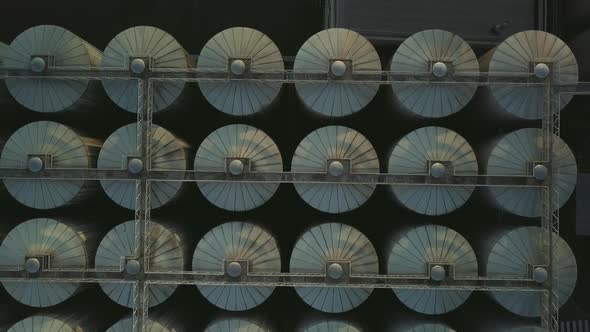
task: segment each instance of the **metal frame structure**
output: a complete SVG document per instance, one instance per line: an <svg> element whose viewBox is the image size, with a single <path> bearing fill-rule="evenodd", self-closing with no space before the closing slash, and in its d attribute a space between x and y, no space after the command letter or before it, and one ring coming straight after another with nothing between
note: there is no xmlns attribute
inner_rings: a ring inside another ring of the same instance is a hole
<svg viewBox="0 0 590 332"><path fill-rule="evenodd" d="M151 284L230 285L238 286L318 287L351 287L405 289L425 289L429 288L463 290L532 291L543 292L541 325L549 331L558 331L558 301L554 286L559 282L551 272L548 281L541 285L531 279L456 278L436 282L426 276L404 275L349 275L345 283L332 283L326 275L287 273L248 273L237 278L231 278L223 273L178 271L162 272L150 271L148 264L150 209L151 193L150 186L152 181L315 183L376 184L387 185L502 186L535 187L544 189L542 227L548 231L545 251L549 273L554 262L552 236L559 233L558 195L551 189L551 176L540 182L532 176L464 176L456 175L439 178L426 174L347 174L337 177L324 173L306 173L286 172L272 173L250 172L237 176L222 172L175 171L153 170L150 164L150 138L153 108L153 83L164 81L216 82L245 81L249 82L316 83L351 84L387 84L396 83L419 84L474 84L480 86L499 85L535 85L545 87L545 112L543 120L543 162L550 166L554 153L552 143L554 135L560 135L559 97L562 93L575 94L590 94L590 83L566 84L537 78L531 73L520 74L506 73L491 75L480 73L453 75L443 78L436 78L430 73L368 72L355 72L347 79L335 79L326 72L306 72L289 70L273 71L249 71L238 78L228 71L212 70L147 70L138 76L126 68L93 69L83 68L51 68L41 73L20 69L0 68L0 79L105 80L134 80L138 85L138 99L137 122L139 128L137 152L146 166L140 174L132 174L126 170L86 169L47 169L34 173L24 169L0 169L0 179L78 179L97 180L102 179L136 181L135 237L135 259L143 263L141 273L131 276L122 271L84 270L45 270L33 275L21 270L0 270L0 281L41 282L96 282L133 283L134 295L134 331L142 331L148 316L148 304L147 287Z"/></svg>

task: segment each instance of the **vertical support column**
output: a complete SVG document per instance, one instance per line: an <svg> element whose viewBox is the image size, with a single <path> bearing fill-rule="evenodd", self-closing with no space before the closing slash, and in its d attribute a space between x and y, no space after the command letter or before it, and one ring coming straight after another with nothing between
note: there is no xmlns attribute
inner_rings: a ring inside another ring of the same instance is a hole
<svg viewBox="0 0 590 332"><path fill-rule="evenodd" d="M148 174L151 167L151 147L152 103L152 82L148 77L144 77L138 81L137 138L137 152L146 166L140 180L136 181L135 237L135 255L142 264L143 273L149 269L149 245L145 245L149 240L149 230L151 207L151 185ZM147 290L148 286L142 276L134 285L133 322L133 332L144 332L144 323L148 318L149 298Z"/></svg>

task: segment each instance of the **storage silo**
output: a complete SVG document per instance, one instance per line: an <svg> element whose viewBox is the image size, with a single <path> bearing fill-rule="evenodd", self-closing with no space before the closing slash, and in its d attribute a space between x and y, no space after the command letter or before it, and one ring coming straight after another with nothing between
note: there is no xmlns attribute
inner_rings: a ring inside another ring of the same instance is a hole
<svg viewBox="0 0 590 332"><path fill-rule="evenodd" d="M0 167L9 168L27 169L33 174L52 168L66 169L77 168L90 168L94 167L96 153L101 144L99 141L81 136L69 127L50 121L39 121L25 125L12 134L4 146L0 158ZM22 204L37 209L49 209L59 207L76 201L84 197L94 189L93 182L81 180L33 179L4 179L3 181L7 189L14 198Z"/></svg>
<svg viewBox="0 0 590 332"><path fill-rule="evenodd" d="M530 74L540 80L549 78L556 82L565 83L578 83L578 66L574 55L566 44L557 37L547 32L541 31L529 30L514 34L490 51L480 59L481 71L487 71L490 75ZM509 114L519 118L532 120L543 118L544 110L544 85L535 85L496 84L490 86L491 91L498 104ZM560 109L566 106L572 98L572 94L561 94L559 102Z"/></svg>
<svg viewBox="0 0 590 332"><path fill-rule="evenodd" d="M78 324L84 322L73 322L45 315L36 315L24 319L16 323L9 328L7 332L79 332L96 331L96 329L88 328L84 328Z"/></svg>
<svg viewBox="0 0 590 332"><path fill-rule="evenodd" d="M282 82L248 82L236 80L247 75L251 72L280 72L284 70L283 58L277 46L263 33L254 29L243 27L233 27L220 32L211 38L202 49L197 62L197 69L204 70L227 71L234 80L226 82L210 82L202 81L198 83L203 94L209 103L217 109L227 114L241 116L251 115L269 107L278 96L282 85Z"/></svg>
<svg viewBox="0 0 590 332"><path fill-rule="evenodd" d="M377 154L370 142L360 133L352 129L341 126L328 126L316 130L305 137L297 147L292 160L291 171L300 172L327 173L329 177L335 179L355 173L379 173L379 162ZM370 184L358 184L296 183L295 187L298 193L304 201L314 208L327 213L341 213L353 210L364 204L374 192L376 185Z"/></svg>
<svg viewBox="0 0 590 332"><path fill-rule="evenodd" d="M375 73L375 80L380 80L381 62L378 54L369 41L359 34L353 31L345 29L334 28L321 31L308 39L302 46L296 56L293 69L295 73L300 72L327 73L330 81L325 83L307 82L296 82L295 87L300 98L308 109L323 116L338 117L349 115L359 111L369 104L376 94L380 85L375 83L361 84L345 83L352 78L352 74L356 72L367 74Z"/></svg>
<svg viewBox="0 0 590 332"><path fill-rule="evenodd" d="M548 240L549 235L547 231L540 227L529 226L516 228L502 234L490 242L492 245L486 262L486 276L492 278L532 279L541 284L547 280L549 273L544 255L546 251L545 244ZM553 262L552 271L559 281L552 285L558 296L558 306L565 304L573 292L577 281L577 266L575 257L571 249L565 241L556 234L553 234ZM540 317L542 296L541 292L517 291L491 291L492 298L506 309L515 314L528 317Z"/></svg>
<svg viewBox="0 0 590 332"><path fill-rule="evenodd" d="M182 332L187 330L180 327L179 324L174 322L173 320L167 319L157 319L149 318L143 322L143 331L156 332ZM127 332L134 331L134 323L132 317L121 319L121 320L111 326L106 332Z"/></svg>
<svg viewBox="0 0 590 332"><path fill-rule="evenodd" d="M270 233L255 224L244 222L229 222L217 226L204 235L197 245L193 256L192 267L193 271L223 272L228 279L237 280L248 273L275 272L281 272L281 264L280 253L276 241ZM198 285L199 292L212 304L222 309L233 311L241 311L253 308L263 303L274 292L274 287L226 286L220 286Z"/></svg>
<svg viewBox="0 0 590 332"><path fill-rule="evenodd" d="M413 84L407 82L401 83L395 83L391 85L397 101L404 112L421 117L430 118L444 117L460 111L472 98L477 88L476 80L479 73L479 64L475 54L467 42L460 37L448 31L433 29L416 33L407 38L397 49L391 61L390 70L395 73L431 73L435 78L443 80L456 75L472 75L474 83L430 84L419 83Z"/></svg>
<svg viewBox="0 0 590 332"><path fill-rule="evenodd" d="M475 279L478 275L478 268L477 259L473 249L464 237L450 228L438 225L426 225L413 228L403 232L395 238L389 251L387 273L394 275L406 275L419 276L431 279L435 283L453 279L470 277ZM441 290L434 288L420 289L394 289L394 292L400 301L410 308L418 312L431 315L436 315L450 312L464 303L471 294L470 290Z"/></svg>
<svg viewBox="0 0 590 332"><path fill-rule="evenodd" d="M393 329L389 331L412 332L455 332L455 330L446 325L438 323L425 323L421 324L417 324L411 327L402 329Z"/></svg>
<svg viewBox="0 0 590 332"><path fill-rule="evenodd" d="M137 123L132 123L118 129L107 138L100 151L97 164L99 169L122 169L127 170L132 174L138 174L144 171L147 167L138 152L138 128ZM152 124L150 136L151 151L150 170L186 170L188 166L188 154L189 144L177 138L171 133L158 125ZM128 209L135 209L136 205L135 180L130 181L118 180L101 180L100 182L106 194L116 203ZM183 182L177 181L152 181L151 186L151 208L154 209L164 205L178 196L183 186Z"/></svg>
<svg viewBox="0 0 590 332"><path fill-rule="evenodd" d="M459 175L470 176L478 175L478 165L475 153L467 141L457 133L447 128L431 126L420 128L411 132L399 140L394 147L389 159L388 173L415 175L428 174L433 178L438 179ZM440 215L447 214L463 206L470 197L474 190L475 186L413 185L396 185L391 186L394 197L407 208L418 213L428 215Z"/></svg>
<svg viewBox="0 0 590 332"><path fill-rule="evenodd" d="M33 276L43 270L48 269L56 270L63 269L86 269L88 264L88 254L85 246L86 238L85 234L68 225L53 219L39 218L26 221L18 225L9 232L3 240L0 246L0 267L7 269L21 269ZM80 283L66 282L29 281L24 282L2 281L3 286L14 299L26 305L34 307L47 307L63 302L75 294L80 287Z"/></svg>
<svg viewBox="0 0 590 332"><path fill-rule="evenodd" d="M243 319L233 318L226 318L222 319L219 319L208 325L204 332L234 332L232 331L241 332L270 332L271 330L263 326L251 321Z"/></svg>
<svg viewBox="0 0 590 332"><path fill-rule="evenodd" d="M551 172L552 182L552 187L557 195L559 207L566 203L575 189L577 177L577 167L575 157L565 142L557 136L553 136L553 150L552 165L548 165L543 162L543 130L536 128L525 128L510 133L490 144L488 148L489 152L486 169L487 175L534 176L540 183L545 180L549 172ZM500 208L523 217L538 217L542 215L543 193L543 188L493 187L488 187L487 191L491 194L493 202Z"/></svg>
<svg viewBox="0 0 590 332"><path fill-rule="evenodd" d="M111 270L122 271L128 276L134 276L146 269L135 255L135 221L131 220L116 226L107 233L100 243L96 253L95 264L96 270ZM182 272L184 265L184 259L183 244L179 235L156 222L152 221L149 225L149 243L145 243L149 248L149 271L169 271ZM133 283L111 283L101 282L100 285L103 291L114 301L123 306L133 307ZM178 286L171 284L154 284L148 286L148 303L150 307L160 304L172 295Z"/></svg>
<svg viewBox="0 0 590 332"><path fill-rule="evenodd" d="M302 332L361 332L361 330L355 326L345 322L336 320L326 320L324 321L316 322L297 330L297 331Z"/></svg>
<svg viewBox="0 0 590 332"><path fill-rule="evenodd" d="M348 225L337 223L325 223L309 229L299 238L295 245L290 258L290 273L314 273L326 276L327 281L335 283L345 282L351 274L377 274L379 270L378 265L378 258L375 250L368 238L356 229ZM344 288L335 286L322 288L316 287L296 287L295 289L299 296L310 306L320 311L334 313L344 312L354 309L365 301L372 292L373 288Z"/></svg>
<svg viewBox="0 0 590 332"><path fill-rule="evenodd" d="M42 75L47 69L90 69L99 66L102 55L100 51L90 44L66 29L53 25L40 25L28 29L17 36L10 45L10 50L3 61L6 67L29 70L38 75ZM10 78L5 80L8 89L16 101L25 107L34 111L51 113L79 107L97 83L82 79L69 80L37 78Z"/></svg>
<svg viewBox="0 0 590 332"><path fill-rule="evenodd" d="M204 139L198 149L194 162L194 168L196 172L202 171L225 172L231 177L239 177L251 172L283 172L282 158L278 147L272 139L263 131L251 126L240 124L235 124L219 128ZM246 211L261 206L271 198L279 187L279 183L199 182L198 187L207 200L219 208L231 211Z"/></svg>
<svg viewBox="0 0 590 332"><path fill-rule="evenodd" d="M186 70L195 66L190 56L178 42L168 33L160 29L149 26L134 26L120 33L111 40L105 49L101 65L105 69L128 69L135 75L140 76L150 69L154 71L167 69ZM106 92L113 102L123 109L133 113L137 113L138 99L138 82L134 80L103 80L102 84ZM153 82L153 112L161 111L173 105L181 95L185 86L185 82L180 80L172 81Z"/></svg>

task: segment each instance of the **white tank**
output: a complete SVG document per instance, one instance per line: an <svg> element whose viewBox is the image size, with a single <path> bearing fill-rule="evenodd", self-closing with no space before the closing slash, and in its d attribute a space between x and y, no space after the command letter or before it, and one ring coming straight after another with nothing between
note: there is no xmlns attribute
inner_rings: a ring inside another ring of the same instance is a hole
<svg viewBox="0 0 590 332"><path fill-rule="evenodd" d="M283 172L282 158L278 147L272 139L263 131L251 126L239 124L233 124L218 129L205 138L199 147L194 162L194 171L227 172L229 176L240 176L249 172ZM245 211L253 209L262 205L272 197L278 188L279 183L199 182L198 187L207 200L219 208L231 211Z"/></svg>
<svg viewBox="0 0 590 332"><path fill-rule="evenodd" d="M303 329L297 330L300 332L361 332L361 330L356 327L352 325L342 321L332 320L323 321L311 324Z"/></svg>
<svg viewBox="0 0 590 332"><path fill-rule="evenodd" d="M487 259L486 276L493 278L506 278L533 279L540 283L546 282L548 275L544 253L544 236L550 236L540 227L529 226L517 228L505 233L495 241ZM574 254L566 242L559 235L553 234L553 252L555 258L553 262L553 272L557 275L558 283L553 286L558 295L558 305L561 306L566 303L573 292L577 281L577 266ZM498 303L511 312L518 315L528 317L540 317L542 296L541 292L492 291L491 295Z"/></svg>
<svg viewBox="0 0 590 332"><path fill-rule="evenodd" d="M101 52L79 37L64 28L52 25L40 25L28 29L17 36L10 45L10 49L4 60L4 66L12 68L26 69L41 74L46 70L51 68L74 69L88 69L99 66L102 56ZM25 107L34 111L50 113L77 107L92 83L91 81L81 79L71 80L49 79L18 79L14 78L5 80L8 89L16 101Z"/></svg>
<svg viewBox="0 0 590 332"><path fill-rule="evenodd" d="M128 69L133 73L139 75L148 70L161 70L166 69L185 70L194 66L191 57L171 35L160 29L149 26L134 26L120 33L111 40L105 49L101 65L104 69ZM138 89L138 84L136 80L103 80L102 84L109 97L120 107L132 113L137 113ZM154 82L153 89L153 112L161 111L172 105L181 95L185 86L185 81L176 81Z"/></svg>
<svg viewBox="0 0 590 332"><path fill-rule="evenodd" d="M144 324L144 331L155 332L180 332L185 331L176 329L168 324L152 319L148 319ZM130 317L122 319L110 327L106 332L130 332L134 331L133 318Z"/></svg>
<svg viewBox="0 0 590 332"><path fill-rule="evenodd" d="M456 175L474 176L478 174L478 166L476 156L472 148L466 140L457 133L446 128L433 126L420 128L409 133L397 142L389 158L388 173L403 174L429 174L433 177L440 178ZM470 197L474 190L475 186L452 186L414 185L410 186L396 185L391 187L395 198L408 209L421 214L434 216L447 214L463 206Z"/></svg>
<svg viewBox="0 0 590 332"><path fill-rule="evenodd" d="M215 321L208 325L204 332L256 332L269 332L272 331L260 325L255 323L248 320L236 318L223 318Z"/></svg>
<svg viewBox="0 0 590 332"><path fill-rule="evenodd" d="M557 37L549 33L541 31L530 30L517 33L509 37L495 48L490 51L480 60L483 71L498 75L530 73L540 79L549 78L562 83L576 83L578 79L578 65L573 53L567 45ZM492 85L490 87L493 95L501 108L513 116L524 119L543 119L544 95L544 85ZM572 94L561 94L559 104L561 108L565 107L572 98Z"/></svg>
<svg viewBox="0 0 590 332"><path fill-rule="evenodd" d="M435 282L440 282L454 278L477 277L478 273L477 259L471 246L461 235L449 228L437 225L427 225L413 228L401 234L394 240L389 253L387 273L395 275L414 275L429 278ZM470 290L439 290L435 288L428 289L394 289L394 292L401 302L410 308L418 312L431 315L443 314L454 310L466 301L471 294Z"/></svg>
<svg viewBox="0 0 590 332"><path fill-rule="evenodd" d="M26 221L18 225L9 232L3 240L0 249L0 267L6 269L21 269L31 274L35 274L44 269L86 269L88 262L87 252L84 243L86 239L83 234L63 223L52 219L40 218ZM49 307L62 302L73 296L80 287L80 283L68 282L22 282L4 281L2 283L7 292L16 300L31 307Z"/></svg>
<svg viewBox="0 0 590 332"><path fill-rule="evenodd" d="M557 136L553 136L553 148L554 152L553 157L553 168L542 164L543 141L543 133L541 129L533 128L525 128L509 133L494 144L490 151L486 171L488 175L534 176L540 181L544 180L551 168L552 184L553 190L558 196L559 207L563 206L572 194L575 188L577 179L577 168L575 156L566 143ZM514 214L525 217L538 217L542 215L543 193L543 188L493 187L487 188L497 206Z"/></svg>
<svg viewBox="0 0 590 332"><path fill-rule="evenodd" d="M36 315L24 319L16 323L9 328L7 332L84 332L85 330L75 324L72 324L64 320L59 319L44 315Z"/></svg>
<svg viewBox="0 0 590 332"><path fill-rule="evenodd" d="M132 174L138 174L148 168L138 152L138 128L136 122L118 129L107 138L100 151L97 164L99 169L126 169ZM188 166L188 144L161 127L154 124L151 127L151 170L186 170ZM106 194L116 203L125 208L132 209L136 207L135 181L107 180L101 180L100 182ZM154 209L162 206L176 198L181 191L184 182L176 181L151 181L151 208Z"/></svg>
<svg viewBox="0 0 590 332"><path fill-rule="evenodd" d="M95 264L96 270L111 270L122 271L129 276L136 275L145 269L141 262L135 257L135 221L131 220L117 226L110 230L101 241L96 252ZM182 271L184 263L182 244L179 235L153 221L149 225L149 247L149 271ZM99 284L103 291L114 301L123 306L133 307L133 283L105 283ZM149 299L149 306L154 306L164 301L173 294L178 286L170 284L148 285Z"/></svg>
<svg viewBox="0 0 590 332"><path fill-rule="evenodd" d="M25 125L12 134L4 146L0 158L0 167L9 168L28 169L32 174L47 168L58 168L62 169L75 168L89 168L94 167L95 155L101 143L98 141L80 136L73 130L68 127L55 122L45 121L39 121ZM4 181L6 188L15 199L24 205L38 209L48 209L60 207L83 197L90 192L91 181L76 180L6 179Z"/></svg>
<svg viewBox="0 0 590 332"><path fill-rule="evenodd" d="M455 330L443 324L437 323L425 323L421 324L417 324L407 329L395 330L396 329L390 331L394 332L392 331L411 332L455 332Z"/></svg>
<svg viewBox="0 0 590 332"><path fill-rule="evenodd" d="M437 78L444 79L456 74L473 75L475 81L479 72L479 64L475 54L467 42L460 37L448 31L436 29L418 32L410 36L398 47L391 61L390 70L397 73L430 73ZM477 88L477 84L471 83L461 83L445 85L437 84L421 84L393 83L392 87L397 100L401 105L404 111L417 116L428 118L436 118L448 116L461 110L472 98Z"/></svg>
<svg viewBox="0 0 590 332"><path fill-rule="evenodd" d="M381 70L381 64L378 54L369 41L359 34L351 30L334 28L321 31L308 39L302 46L296 56L293 69L297 71L305 71L319 73L327 73L335 81L324 83L313 83L299 82L295 84L298 95L308 109L325 116L338 117L349 115L359 111L369 104L376 94L379 88L379 84L347 84L337 81L349 79L352 72L374 72L378 75Z"/></svg>
<svg viewBox="0 0 590 332"><path fill-rule="evenodd" d="M231 222L219 225L208 232L199 242L194 252L192 264L193 271L223 272L230 278L239 278L247 273L270 272L281 272L281 266L280 253L276 242L272 235L260 227L250 223L242 222ZM201 293L209 302L222 309L233 311L241 311L253 308L261 304L272 294L274 287L215 286L200 285L197 287Z"/></svg>
<svg viewBox="0 0 590 332"><path fill-rule="evenodd" d="M377 154L370 142L360 133L352 129L341 126L328 126L316 130L305 137L297 147L292 160L291 171L296 172L303 172L326 173L335 178L353 173L379 173L379 162ZM376 185L368 184L312 184L296 183L295 187L298 193L304 201L314 208L327 213L341 213L353 210L364 204L374 192Z"/></svg>
<svg viewBox="0 0 590 332"><path fill-rule="evenodd" d="M283 58L277 46L262 32L247 27L233 27L218 33L207 42L199 55L197 66L198 70L205 70L228 71L232 77L238 78L252 72L278 72L284 70ZM242 82L236 80L228 82L199 82L199 86L203 94L210 104L220 111L232 115L244 116L254 114L267 108L278 96L283 83L277 82Z"/></svg>
<svg viewBox="0 0 590 332"><path fill-rule="evenodd" d="M326 274L327 278L336 281L340 280L350 274L375 274L379 272L377 254L369 239L358 230L348 225L336 223L326 223L310 228L297 241L291 255L290 268L290 273L307 273ZM308 287L296 287L297 294L310 306L323 312L336 313L344 312L354 309L365 301L372 292L372 288L348 288L332 287L326 288Z"/></svg>

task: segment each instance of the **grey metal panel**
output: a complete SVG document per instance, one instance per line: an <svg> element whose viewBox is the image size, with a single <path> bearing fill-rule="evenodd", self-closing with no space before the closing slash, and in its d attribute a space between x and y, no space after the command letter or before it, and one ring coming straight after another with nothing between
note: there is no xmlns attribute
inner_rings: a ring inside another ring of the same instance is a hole
<svg viewBox="0 0 590 332"><path fill-rule="evenodd" d="M0 158L0 167L26 169L28 164L30 155L52 155L52 168L92 168L89 148L84 139L79 136L71 129L58 123L47 121L39 121L25 125L12 134L4 146ZM15 180L5 179L3 181L7 189L14 198L24 205L38 209L48 209L62 206L70 202L80 194L85 181L77 180Z"/></svg>
<svg viewBox="0 0 590 332"><path fill-rule="evenodd" d="M215 321L208 326L205 330L205 332L265 332L269 332L270 330L264 327L258 325L250 321L242 319L232 318L222 319Z"/></svg>
<svg viewBox="0 0 590 332"><path fill-rule="evenodd" d="M105 68L129 68L129 57L149 57L151 68L155 70L173 68L182 70L193 66L191 58L178 42L173 37L163 30L149 26L135 26L120 33L112 39L105 49L101 66ZM137 113L137 103L138 97L137 82L133 80L102 80L103 87L111 99L121 108L133 113ZM181 94L186 83L182 81L168 81L164 82L155 82L153 88L153 111L157 112L166 108L175 102Z"/></svg>
<svg viewBox="0 0 590 332"><path fill-rule="evenodd" d="M345 29L328 29L315 34L306 41L297 53L294 64L294 70L299 70L323 72L330 72L330 60L351 60L353 71L381 71L381 64L378 54L370 42L356 32ZM300 82L295 84L299 96L306 106L313 111L323 115L336 117L349 115L363 109L375 96L379 88L379 84L344 84L340 82L320 83L306 83Z"/></svg>
<svg viewBox="0 0 590 332"><path fill-rule="evenodd" d="M352 173L379 173L379 162L377 154L370 142L360 133L352 129L341 126L329 126L318 129L306 136L297 147L292 160L291 171L296 172L327 172L327 162L332 159L349 160ZM376 185L354 184L303 184L297 183L295 188L304 201L318 210L329 213L340 213L353 210L364 204L373 195Z"/></svg>
<svg viewBox="0 0 590 332"><path fill-rule="evenodd" d="M444 263L453 265L455 277L477 277L478 273L477 259L473 250L465 238L450 228L437 225L427 225L414 228L404 233L395 241L389 254L387 270L387 274L393 274L429 276L429 263ZM458 291L440 290L433 289L414 290L394 289L395 294L405 305L418 312L432 315L446 313L455 309L465 302L470 295L472 291Z"/></svg>
<svg viewBox="0 0 590 332"><path fill-rule="evenodd" d="M53 66L61 68L79 68L88 69L99 65L101 58L101 53L88 43L71 32L61 27L50 25L40 25L28 29L17 36L11 44L4 60L4 66L14 68L31 69L31 56L53 56ZM13 97L21 104L29 109L39 112L56 112L64 110L76 104L87 90L89 84L88 80L30 79L5 79L6 84Z"/></svg>
<svg viewBox="0 0 590 332"><path fill-rule="evenodd" d="M454 73L471 74L477 75L479 71L479 63L471 47L460 37L450 32L442 30L426 30L412 35L403 42L396 51L391 61L390 70L394 72L410 72L426 73L432 71L432 64L438 61L446 62L446 69ZM416 115L429 118L444 117L461 110L472 98L477 88L477 84L466 83L447 85L439 85L395 83L391 85L394 92L404 109Z"/></svg>
<svg viewBox="0 0 590 332"><path fill-rule="evenodd" d="M578 67L576 59L569 47L561 40L548 32L530 30L517 33L508 38L493 50L487 71L494 74L511 73L531 73L531 62L546 62L551 63L550 74L553 80L565 83L576 83L578 79ZM503 85L493 85L491 90L496 100L504 110L517 117L527 119L541 119L543 115L544 95L543 86ZM572 98L572 94L561 94L559 102L560 109L566 106Z"/></svg>
<svg viewBox="0 0 590 332"><path fill-rule="evenodd" d="M0 264L1 268L23 269L26 255L34 254L43 255L49 255L51 260L50 265L52 269L87 268L87 255L82 235L66 225L52 219L40 218L29 220L18 225L7 234L0 247ZM5 281L1 283L10 295L19 302L34 307L48 307L63 302L72 296L79 289L79 284L68 282L28 282L22 283Z"/></svg>
<svg viewBox="0 0 590 332"><path fill-rule="evenodd" d="M533 128L525 128L507 134L496 143L489 156L486 171L488 175L528 175L531 162L543 161L542 154L543 149L542 140L543 134L541 129ZM526 217L539 217L542 213L543 190L539 188L493 187L489 187L488 189L500 207L512 213ZM568 200L576 186L577 170L575 156L565 142L555 135L553 141L553 151L559 151L553 154L552 181L553 188L558 196L559 208Z"/></svg>
<svg viewBox="0 0 590 332"><path fill-rule="evenodd" d="M333 320L335 321L327 321L323 321L312 325L303 329L302 328L302 332L360 332L362 331L352 325L348 324L344 322Z"/></svg>
<svg viewBox="0 0 590 332"><path fill-rule="evenodd" d="M326 273L326 261L349 261L351 274L378 274L378 258L375 250L368 238L355 228L344 224L334 223L326 223L311 228L304 233L295 244L290 261L290 273ZM295 289L300 297L309 305L318 310L334 313L349 311L363 303L372 293L372 288L340 288L336 287L322 288L314 288L296 287Z"/></svg>
<svg viewBox="0 0 590 332"><path fill-rule="evenodd" d="M487 260L487 277L498 278L528 278L530 266L537 265L547 265L544 256L544 235L549 236L541 227L520 227L505 233L493 246ZM566 242L560 237L554 234L553 239L553 273L557 273L558 283L553 286L558 295L559 306L563 305L569 298L573 292L577 281L577 266L575 256ZM490 293L498 303L508 310L518 315L529 317L538 317L541 312L541 292L511 292L495 291Z"/></svg>
<svg viewBox="0 0 590 332"><path fill-rule="evenodd" d="M235 27L223 31L215 35L207 42L199 55L197 66L200 70L229 70L229 59L246 59L250 61L249 71L271 71L284 70L283 58L277 46L264 34L254 29L242 27ZM222 112L233 115L249 115L261 111L270 105L277 97L283 84L279 82L247 82L233 81L220 83L210 82L199 82L199 86L203 94L210 104Z"/></svg>
<svg viewBox="0 0 590 332"><path fill-rule="evenodd" d="M152 125L151 130L151 170L186 170L188 162L187 144L160 126ZM139 158L137 141L138 135L137 124L133 123L118 129L108 137L101 149L98 159L98 168L105 169L127 169L127 157L135 157ZM135 181L112 181L104 180L100 182L105 192L114 202L128 209L135 209L136 202ZM161 181L153 181L151 185L151 208L154 209L162 206L174 199L180 191L183 183L176 181L165 182Z"/></svg>
<svg viewBox="0 0 590 332"><path fill-rule="evenodd" d="M133 318L125 318L116 323L109 328L106 332L130 332L134 330ZM177 332L176 330L151 319L147 319L147 321L144 321L144 331L155 332Z"/></svg>
<svg viewBox="0 0 590 332"><path fill-rule="evenodd" d="M179 236L157 223L152 221L149 225L149 271L172 271L179 272L183 270L183 255L182 244ZM122 263L126 257L134 257L135 245L135 221L131 220L117 226L108 232L99 245L95 260L95 268L103 270L120 270ZM128 307L133 307L133 285L129 283L100 283L101 288L111 299L121 305ZM164 285L148 285L149 306L154 306L164 301L172 295L178 285L168 284Z"/></svg>
<svg viewBox="0 0 590 332"><path fill-rule="evenodd" d="M40 315L36 315L24 319L18 322L8 329L8 332L84 332L79 326L73 326L59 319L53 318L48 316ZM128 330L125 332L132 331L133 330Z"/></svg>
<svg viewBox="0 0 590 332"><path fill-rule="evenodd" d="M435 323L436 324L431 323L428 323L424 324L420 324L416 325L411 328L404 331L405 332L455 332L455 330L443 324Z"/></svg>
<svg viewBox="0 0 590 332"><path fill-rule="evenodd" d="M455 175L478 175L478 166L475 153L467 141L454 131L441 127L431 127L420 128L404 136L395 146L389 158L388 173L417 174L429 174L428 162L451 162ZM391 186L393 193L397 200L407 208L420 214L433 215L441 215L449 213L462 206L468 200L475 188L471 186L458 187L434 186Z"/></svg>
<svg viewBox="0 0 590 332"><path fill-rule="evenodd" d="M224 272L224 260L248 261L248 272L280 272L281 266L280 253L275 240L272 235L260 227L250 223L240 222L230 222L217 226L207 233L199 242L195 250L192 263L193 271ZM240 311L251 309L261 304L272 294L274 287L204 286L199 285L198 289L209 302L225 310Z"/></svg>
<svg viewBox="0 0 590 332"><path fill-rule="evenodd" d="M237 158L248 159L249 172L283 172L282 158L278 147L270 137L261 130L251 126L239 124L225 126L218 129L205 138L198 149L194 162L194 171L226 171L227 158ZM197 185L205 197L213 204L220 208L232 211L245 211L253 209L267 202L275 193L279 185L278 183L257 184L253 183L227 183L201 182Z"/></svg>

